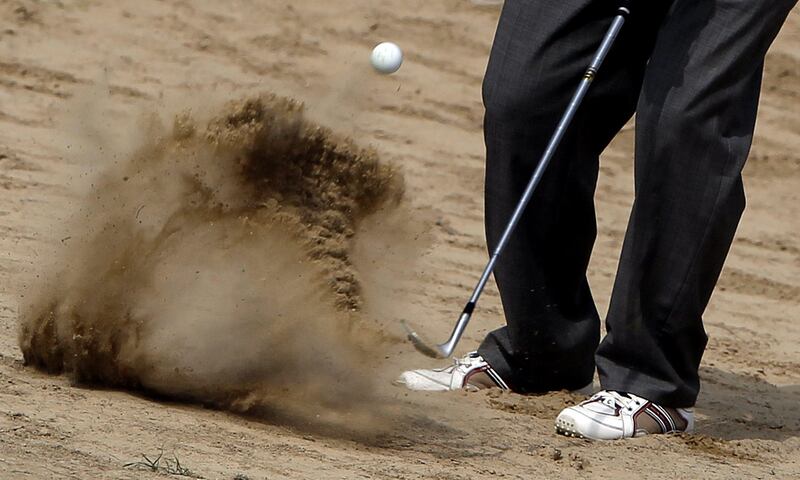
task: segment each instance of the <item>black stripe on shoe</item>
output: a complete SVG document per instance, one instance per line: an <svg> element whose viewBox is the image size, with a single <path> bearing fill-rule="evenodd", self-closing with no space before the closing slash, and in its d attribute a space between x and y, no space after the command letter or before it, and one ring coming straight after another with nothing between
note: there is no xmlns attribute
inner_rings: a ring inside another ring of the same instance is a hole
<svg viewBox="0 0 800 480"><path fill-rule="evenodd" d="M496 383L498 387L504 390L509 390L509 388L505 381L503 380L491 366L487 366L487 368L485 371L488 376Z"/></svg>
<svg viewBox="0 0 800 480"><path fill-rule="evenodd" d="M664 418L660 414L657 409L654 409L655 405L649 402L648 402L643 411L655 421L658 425L661 430L661 433L668 433L667 427L668 428Z"/></svg>
<svg viewBox="0 0 800 480"><path fill-rule="evenodd" d="M670 430L663 433L668 433L677 431L677 426L674 419L672 417L662 406L655 404L650 404L661 412L663 416L667 419L669 426Z"/></svg>

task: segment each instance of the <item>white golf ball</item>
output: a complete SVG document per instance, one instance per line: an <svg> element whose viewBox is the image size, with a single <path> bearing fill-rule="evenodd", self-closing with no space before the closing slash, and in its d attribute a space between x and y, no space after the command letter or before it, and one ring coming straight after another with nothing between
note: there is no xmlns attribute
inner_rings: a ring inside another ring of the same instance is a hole
<svg viewBox="0 0 800 480"><path fill-rule="evenodd" d="M399 46L391 42L384 42L377 45L373 50L371 56L371 63L375 70L383 74L390 74L396 72L401 66L403 59L403 53Z"/></svg>

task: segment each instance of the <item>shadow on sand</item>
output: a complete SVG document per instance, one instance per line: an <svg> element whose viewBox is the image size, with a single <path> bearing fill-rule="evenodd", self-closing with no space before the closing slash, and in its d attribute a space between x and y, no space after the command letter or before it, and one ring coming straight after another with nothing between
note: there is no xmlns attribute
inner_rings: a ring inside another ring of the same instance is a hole
<svg viewBox="0 0 800 480"><path fill-rule="evenodd" d="M702 434L725 440L754 439L762 439L779 441L800 436L800 385L775 386L754 375L747 375L730 372L711 367L701 368L701 375L703 386L696 409L699 418L697 431Z"/></svg>

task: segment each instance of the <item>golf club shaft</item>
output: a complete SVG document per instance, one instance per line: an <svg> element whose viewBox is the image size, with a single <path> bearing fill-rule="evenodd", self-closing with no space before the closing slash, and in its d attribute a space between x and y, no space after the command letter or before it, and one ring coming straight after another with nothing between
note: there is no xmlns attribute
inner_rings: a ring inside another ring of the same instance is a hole
<svg viewBox="0 0 800 480"><path fill-rule="evenodd" d="M466 327L470 320L475 307L486 285L494 270L496 263L509 241L546 169L557 149L598 71L624 24L627 16L630 12L627 7L620 7L612 23L571 100L529 181L520 200L494 250L471 296L459 318L448 341L437 347L442 356L448 357L452 354Z"/></svg>

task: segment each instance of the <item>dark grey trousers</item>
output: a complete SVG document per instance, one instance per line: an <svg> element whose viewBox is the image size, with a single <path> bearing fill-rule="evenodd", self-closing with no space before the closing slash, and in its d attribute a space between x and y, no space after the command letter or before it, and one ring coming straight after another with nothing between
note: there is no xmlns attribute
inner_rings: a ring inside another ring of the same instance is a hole
<svg viewBox="0 0 800 480"><path fill-rule="evenodd" d="M578 388L590 382L596 365L603 388L630 392L670 407L692 407L699 391L698 368L707 340L701 319L721 270L745 205L741 173L752 141L765 53L797 0L640 0L597 78L495 271L508 325L489 334L478 351L517 392L534 392ZM505 0L484 83L486 167L486 232L490 250L495 246L557 122L617 9L613 0ZM594 199L600 153L635 111L636 117L635 198L607 317L607 335L600 345L600 321L585 274L596 234Z"/></svg>

